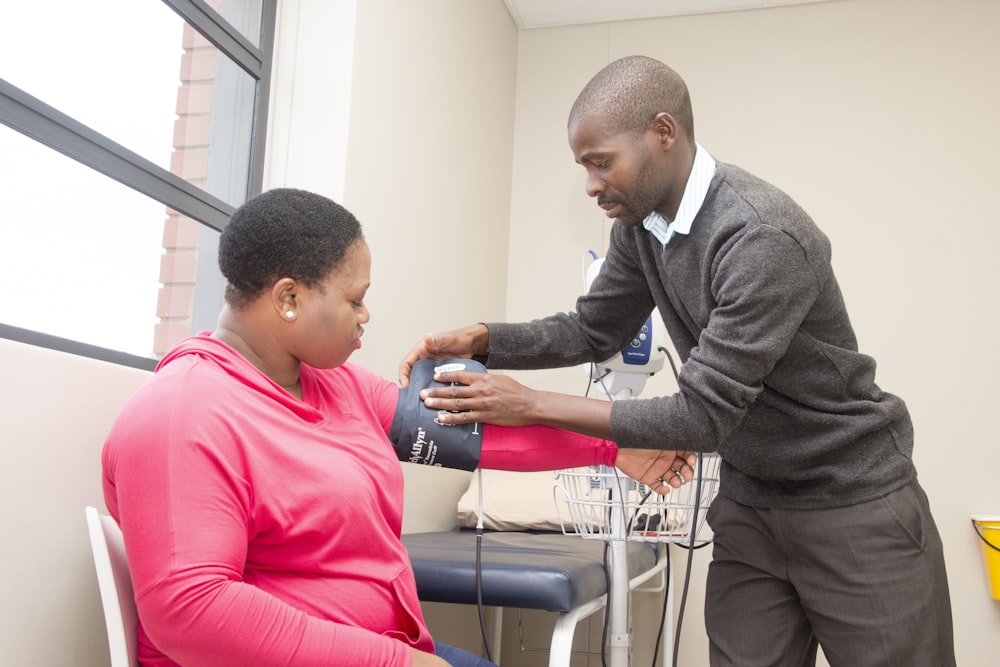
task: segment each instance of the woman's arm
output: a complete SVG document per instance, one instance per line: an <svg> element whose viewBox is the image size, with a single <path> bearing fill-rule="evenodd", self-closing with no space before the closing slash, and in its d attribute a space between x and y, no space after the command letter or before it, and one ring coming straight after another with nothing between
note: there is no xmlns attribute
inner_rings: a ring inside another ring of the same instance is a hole
<svg viewBox="0 0 1000 667"><path fill-rule="evenodd" d="M658 493L664 494L693 478L693 466L696 460L695 453L664 450L627 449L618 448L614 442L561 429L540 425L508 427L487 424L483 426L483 440L480 467L524 472L598 465L616 466L630 477L644 483Z"/></svg>

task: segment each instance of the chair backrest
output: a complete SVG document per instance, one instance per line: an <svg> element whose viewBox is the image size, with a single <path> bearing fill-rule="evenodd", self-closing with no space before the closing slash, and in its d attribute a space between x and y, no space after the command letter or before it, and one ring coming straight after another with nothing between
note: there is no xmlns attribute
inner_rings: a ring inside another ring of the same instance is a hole
<svg viewBox="0 0 1000 667"><path fill-rule="evenodd" d="M105 617L112 667L136 667L137 626L138 618L131 579L120 529L112 517L100 514L96 508L87 505L85 509L90 540Z"/></svg>

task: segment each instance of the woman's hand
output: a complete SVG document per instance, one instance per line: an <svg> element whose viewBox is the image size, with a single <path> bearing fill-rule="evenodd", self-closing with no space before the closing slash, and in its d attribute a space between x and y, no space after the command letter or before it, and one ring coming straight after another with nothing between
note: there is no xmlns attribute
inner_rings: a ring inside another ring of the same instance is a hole
<svg viewBox="0 0 1000 667"><path fill-rule="evenodd" d="M619 447L615 466L630 477L646 485L655 492L664 496L673 488L680 488L683 484L692 480L694 473L693 467L697 462L696 452L681 452L670 450L656 450Z"/></svg>
<svg viewBox="0 0 1000 667"><path fill-rule="evenodd" d="M418 650L415 648L411 648L412 660L412 667L450 667L450 663L441 658L436 655Z"/></svg>

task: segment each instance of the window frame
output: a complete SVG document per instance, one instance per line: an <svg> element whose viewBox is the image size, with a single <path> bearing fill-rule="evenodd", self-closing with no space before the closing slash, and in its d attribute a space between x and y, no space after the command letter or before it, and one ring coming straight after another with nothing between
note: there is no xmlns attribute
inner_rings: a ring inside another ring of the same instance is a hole
<svg viewBox="0 0 1000 667"><path fill-rule="evenodd" d="M235 207L188 182L0 78L0 123L124 185L217 231L222 231ZM203 0L160 0L178 14L192 27L254 79L256 84L251 123L251 139L246 200L262 191L268 110L277 15L277 0L261 0L259 47L254 45ZM0 338L136 368L150 370L156 367L157 360L28 329L0 323Z"/></svg>

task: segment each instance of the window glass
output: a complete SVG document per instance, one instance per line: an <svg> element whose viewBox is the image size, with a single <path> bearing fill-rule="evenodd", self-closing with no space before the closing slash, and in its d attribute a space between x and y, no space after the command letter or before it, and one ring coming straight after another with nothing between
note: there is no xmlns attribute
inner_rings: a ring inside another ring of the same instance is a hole
<svg viewBox="0 0 1000 667"><path fill-rule="evenodd" d="M0 322L146 357L152 356L157 325L161 264L164 260L163 240L168 213L164 206L5 127L0 125L0 183L0 204L6 224L0 225L0 284Z"/></svg>
<svg viewBox="0 0 1000 667"><path fill-rule="evenodd" d="M216 8L219 13L245 37L253 45L259 47L259 41L262 7L262 0L221 0Z"/></svg>
<svg viewBox="0 0 1000 667"><path fill-rule="evenodd" d="M42 3L9 3L0 27L0 173L0 208L0 277L9 288L0 294L0 324L7 325L4 335L62 349L61 338L97 346L84 353L106 359L105 349L156 359L182 338L214 326L222 304L224 283L216 263L219 231L229 207L239 206L260 184L262 141L270 55L253 52L259 42L264 0L209 0L206 6L177 0L179 11L219 42L220 49L162 0L103 0L99 3L52 0ZM268 17L274 14L273 0L266 0ZM271 44L272 25L264 42ZM242 68L227 53L242 60Z"/></svg>
<svg viewBox="0 0 1000 667"><path fill-rule="evenodd" d="M0 77L132 151L236 206L246 199L256 81L159 0L103 0L99 3L82 3L75 0L54 0L42 3L18 2L5 9L0 31ZM248 3L244 0L235 1L237 10ZM47 58L29 57L47 51ZM259 0L257 14L255 25L259 26Z"/></svg>
<svg viewBox="0 0 1000 667"><path fill-rule="evenodd" d="M256 94L256 81L231 60L213 47L206 47L204 54L213 61L212 80L199 79L184 83L178 97L178 128L190 128L190 133L178 130L175 140L175 158L172 171L232 205L237 206L247 199L251 152L252 127ZM206 117L201 108L202 102L196 99L200 95L211 96L210 115Z"/></svg>
<svg viewBox="0 0 1000 667"><path fill-rule="evenodd" d="M171 144L183 57L182 40L183 20L159 0L104 0L96 3L73 0L47 0L43 2L5 2L0 29L0 77L165 169L170 169Z"/></svg>

